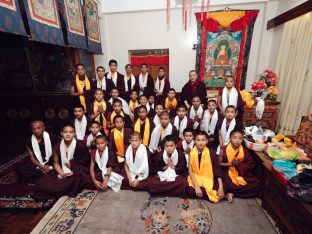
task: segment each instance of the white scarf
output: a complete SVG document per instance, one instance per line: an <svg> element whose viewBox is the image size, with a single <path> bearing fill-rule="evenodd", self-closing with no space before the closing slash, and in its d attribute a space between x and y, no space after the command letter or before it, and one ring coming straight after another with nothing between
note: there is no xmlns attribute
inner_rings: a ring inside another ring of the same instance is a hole
<svg viewBox="0 0 312 234"><path fill-rule="evenodd" d="M175 170L170 167L169 167L164 171L158 171L157 173L160 179L160 181L166 181L168 182L175 181L175 179L178 175L176 174ZM174 165L176 166L178 162L178 153L176 149L175 150L171 156L171 159ZM166 151L164 151L163 154L163 159L166 165L168 165L168 161L169 159L168 155Z"/></svg>
<svg viewBox="0 0 312 234"><path fill-rule="evenodd" d="M159 77L157 77L155 83L155 91L156 89L158 93L162 94L164 89L165 83L165 77L161 80L159 80Z"/></svg>
<svg viewBox="0 0 312 234"><path fill-rule="evenodd" d="M184 130L187 126L187 116L184 116L181 122L180 123L179 125L179 116L176 116L174 119L174 125L177 129L179 132L179 137L181 138L182 135L183 137L183 132Z"/></svg>
<svg viewBox="0 0 312 234"><path fill-rule="evenodd" d="M160 117L156 114L153 119L153 121L155 125L155 126L159 124L160 122Z"/></svg>
<svg viewBox="0 0 312 234"><path fill-rule="evenodd" d="M131 82L131 86L129 89L128 84L128 83L126 75L124 77L125 88L125 92L127 92L133 89L133 88L135 84L135 78L132 73L130 78Z"/></svg>
<svg viewBox="0 0 312 234"><path fill-rule="evenodd" d="M122 98L120 97L117 98L122 102L122 110L123 110L125 114L130 115L131 113L128 103ZM113 98L110 98L109 102L112 106L113 104Z"/></svg>
<svg viewBox="0 0 312 234"><path fill-rule="evenodd" d="M232 119L229 125L229 127L227 131L226 128L226 119L225 117L222 123L221 130L222 142L223 140L223 145L227 145L230 141L230 135L231 131L235 128L236 122L235 118ZM219 145L217 151L218 156L220 153L220 145Z"/></svg>
<svg viewBox="0 0 312 234"><path fill-rule="evenodd" d="M173 127L171 123L169 123L165 130L165 132L164 136L161 136L162 125L160 124L156 125L156 126L153 131L151 135L151 137L149 147L152 153L153 152L157 149L157 148L160 141L164 139L167 135L171 135L172 133Z"/></svg>
<svg viewBox="0 0 312 234"><path fill-rule="evenodd" d="M75 124L76 135L78 140L83 140L84 138L87 126L87 120L85 115L84 114L81 121L79 121L76 117L74 125Z"/></svg>
<svg viewBox="0 0 312 234"><path fill-rule="evenodd" d="M137 179L141 181L142 180L146 179L149 175L149 171L148 156L146 147L142 144L139 144L141 145L137 148L134 163L133 160L133 150L132 145L129 145L126 152L125 157L130 172L131 178L133 181L137 175L138 177Z"/></svg>
<svg viewBox="0 0 312 234"><path fill-rule="evenodd" d="M236 88L232 87L229 93L227 87L225 87L223 88L222 97L222 108L225 112L226 107L230 105L237 107L238 96L238 92L237 92Z"/></svg>
<svg viewBox="0 0 312 234"><path fill-rule="evenodd" d="M31 141L34 154L40 164L45 165L49 160L52 155L52 147L49 134L45 131L43 133L43 137L45 148L45 161L43 161L42 155L40 149L36 136L33 134L31 138Z"/></svg>
<svg viewBox="0 0 312 234"><path fill-rule="evenodd" d="M184 139L182 142L183 151L184 149L184 152L187 148L188 146L191 150L194 146L194 140L192 140L188 145L187 143ZM188 165L189 159L189 154L187 153L185 153L185 157L187 162L187 168L189 164Z"/></svg>
<svg viewBox="0 0 312 234"><path fill-rule="evenodd" d="M107 75L107 78L112 80L116 87L117 87L117 82L118 72L116 71L115 70L114 77L112 77L112 74L110 70Z"/></svg>
<svg viewBox="0 0 312 234"><path fill-rule="evenodd" d="M97 88L99 88L103 90L106 90L106 80L104 76L102 80L102 86L100 83L99 77L97 80Z"/></svg>
<svg viewBox="0 0 312 234"><path fill-rule="evenodd" d="M92 133L90 133L87 138L87 144L86 142L87 147L89 147L90 149L91 145L91 141L95 139L95 136L94 138ZM98 132L96 136L101 135L102 135L100 132L99 133Z"/></svg>
<svg viewBox="0 0 312 234"><path fill-rule="evenodd" d="M67 154L65 149L65 145L64 138L61 142L60 145L61 163L62 169L64 173L72 173L72 170L65 165L65 163L67 163L71 160L73 159L76 146L77 141L76 140L74 137L71 143L68 147L67 150Z"/></svg>
<svg viewBox="0 0 312 234"><path fill-rule="evenodd" d="M209 135L213 135L214 132L218 121L218 114L217 110L215 110L212 116L212 118L210 122L211 115L209 110L206 110L204 113L204 115L201 124L203 130Z"/></svg>
<svg viewBox="0 0 312 234"><path fill-rule="evenodd" d="M153 109L155 109L155 104L154 102L151 106L148 102L146 105L149 110L152 108Z"/></svg>
<svg viewBox="0 0 312 234"><path fill-rule="evenodd" d="M145 88L147 86L148 74L147 72L146 75L143 81L143 78L142 73L140 73L139 78L139 84L140 88ZM141 90L139 95L141 95L139 96L143 95L143 93Z"/></svg>
<svg viewBox="0 0 312 234"><path fill-rule="evenodd" d="M189 116L193 121L196 116L199 117L200 120L202 117L203 112L203 108L202 105L199 106L197 111L195 111L195 109L193 105L191 106L193 107L191 107Z"/></svg>
<svg viewBox="0 0 312 234"><path fill-rule="evenodd" d="M100 170L101 170L103 179L107 173L108 152L108 147L106 147L101 157L98 150L96 150L95 156L95 160ZM118 192L120 191L121 184L124 177L112 171L109 177L108 184L107 184L113 191Z"/></svg>

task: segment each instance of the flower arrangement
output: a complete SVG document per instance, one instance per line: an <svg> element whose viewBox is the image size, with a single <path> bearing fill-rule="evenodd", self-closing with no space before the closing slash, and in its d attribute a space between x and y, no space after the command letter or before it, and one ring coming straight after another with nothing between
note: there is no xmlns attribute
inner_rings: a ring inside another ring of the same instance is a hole
<svg viewBox="0 0 312 234"><path fill-rule="evenodd" d="M252 90L255 94L255 96L259 97L263 96L263 92L267 92L267 98L271 100L276 100L278 93L279 95L279 90L277 89L278 79L276 73L270 69L265 69L264 72L259 75L259 81L255 82L252 83Z"/></svg>
<svg viewBox="0 0 312 234"><path fill-rule="evenodd" d="M278 83L278 79L276 73L274 72L270 69L265 69L263 73L258 76L260 76L259 81L264 81L266 83L267 87L274 86L276 86Z"/></svg>
<svg viewBox="0 0 312 234"><path fill-rule="evenodd" d="M252 85L252 91L254 91L255 92L257 97L263 96L262 95L264 91L265 91L267 87L266 83L262 80L261 80L257 82L253 82Z"/></svg>
<svg viewBox="0 0 312 234"><path fill-rule="evenodd" d="M278 93L279 95L279 90L275 87L277 86L270 86L268 89L268 98L272 100L276 100Z"/></svg>

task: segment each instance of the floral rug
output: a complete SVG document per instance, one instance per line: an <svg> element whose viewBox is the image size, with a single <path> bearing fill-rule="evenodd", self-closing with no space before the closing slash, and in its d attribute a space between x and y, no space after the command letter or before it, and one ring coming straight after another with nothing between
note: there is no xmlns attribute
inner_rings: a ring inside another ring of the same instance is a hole
<svg viewBox="0 0 312 234"><path fill-rule="evenodd" d="M0 210L11 210L15 211L20 210L42 210L47 209L51 207L55 201L55 199L51 199L42 201L35 201L31 196L34 190L34 185L30 184L20 183L17 176L16 171L16 166L24 163L28 158L27 152L11 160L7 163L1 166L0 167Z"/></svg>

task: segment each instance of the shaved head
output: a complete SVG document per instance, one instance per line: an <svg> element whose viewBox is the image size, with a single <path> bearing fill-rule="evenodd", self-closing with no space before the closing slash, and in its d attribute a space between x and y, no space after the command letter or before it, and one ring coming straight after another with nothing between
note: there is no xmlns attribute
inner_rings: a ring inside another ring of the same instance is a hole
<svg viewBox="0 0 312 234"><path fill-rule="evenodd" d="M39 120L35 120L31 122L30 125L32 127L37 124L38 124L43 127L45 127L45 125L43 121Z"/></svg>

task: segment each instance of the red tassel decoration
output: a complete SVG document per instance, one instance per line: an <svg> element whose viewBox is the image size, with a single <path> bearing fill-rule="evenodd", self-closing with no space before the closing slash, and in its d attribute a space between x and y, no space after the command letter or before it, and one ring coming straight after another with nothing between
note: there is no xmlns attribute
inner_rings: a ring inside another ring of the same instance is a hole
<svg viewBox="0 0 312 234"><path fill-rule="evenodd" d="M193 0L190 0L189 5L189 26L191 24L192 14L192 12Z"/></svg>
<svg viewBox="0 0 312 234"><path fill-rule="evenodd" d="M182 26L183 30L185 27L184 22L185 24L185 0L182 0Z"/></svg>
<svg viewBox="0 0 312 234"><path fill-rule="evenodd" d="M207 9L206 18L209 19L209 12L210 4L211 0L208 0L207 3Z"/></svg>
<svg viewBox="0 0 312 234"><path fill-rule="evenodd" d="M202 0L201 5L201 23L203 21L204 9L204 1L206 0Z"/></svg>
<svg viewBox="0 0 312 234"><path fill-rule="evenodd" d="M166 22L167 20L167 32L169 29L170 23L169 25L170 19L170 0L167 0L167 7L166 12L167 18Z"/></svg>
<svg viewBox="0 0 312 234"><path fill-rule="evenodd" d="M185 17L184 28L185 32L187 29L187 11L185 8L185 15L184 13Z"/></svg>

